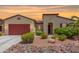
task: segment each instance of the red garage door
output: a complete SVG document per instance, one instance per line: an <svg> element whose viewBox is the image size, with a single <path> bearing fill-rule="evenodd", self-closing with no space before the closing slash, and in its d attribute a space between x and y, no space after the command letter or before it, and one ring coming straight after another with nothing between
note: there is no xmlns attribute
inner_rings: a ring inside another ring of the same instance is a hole
<svg viewBox="0 0 79 59"><path fill-rule="evenodd" d="M9 24L9 35L20 35L27 32L30 32L30 24Z"/></svg>

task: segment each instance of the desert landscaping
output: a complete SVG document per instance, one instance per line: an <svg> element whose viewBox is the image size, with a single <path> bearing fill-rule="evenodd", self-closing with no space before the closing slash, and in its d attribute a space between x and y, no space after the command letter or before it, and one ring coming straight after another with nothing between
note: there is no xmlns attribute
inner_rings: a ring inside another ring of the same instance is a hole
<svg viewBox="0 0 79 59"><path fill-rule="evenodd" d="M57 28L54 30L54 34L52 35L48 35L44 32L43 32L40 30L38 30L35 34L32 32L26 33L22 35L21 34L21 39L22 41L14 45L5 51L3 52L6 53L79 53L79 25L78 27L79 23L79 20L77 20L67 26L65 27Z"/></svg>
<svg viewBox="0 0 79 59"><path fill-rule="evenodd" d="M3 52L6 53L79 53L79 41L77 40L68 40L68 39L64 41L60 41L52 39L54 40L51 42L50 43L51 38L50 40L43 39L45 40L38 38L40 37L37 37L32 44L25 44L21 43L21 42L15 45L14 45L5 51Z"/></svg>

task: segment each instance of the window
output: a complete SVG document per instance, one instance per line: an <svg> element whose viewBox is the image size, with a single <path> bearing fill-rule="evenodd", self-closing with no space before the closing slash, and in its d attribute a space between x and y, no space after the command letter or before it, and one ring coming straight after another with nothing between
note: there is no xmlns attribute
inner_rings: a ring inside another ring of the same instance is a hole
<svg viewBox="0 0 79 59"><path fill-rule="evenodd" d="M65 25L68 26L69 26L69 24Z"/></svg>
<svg viewBox="0 0 79 59"><path fill-rule="evenodd" d="M20 20L22 18L18 17L17 19Z"/></svg>
<svg viewBox="0 0 79 59"><path fill-rule="evenodd" d="M0 26L0 31L2 31L2 26Z"/></svg>
<svg viewBox="0 0 79 59"><path fill-rule="evenodd" d="M62 22L60 25L61 29L62 27Z"/></svg>

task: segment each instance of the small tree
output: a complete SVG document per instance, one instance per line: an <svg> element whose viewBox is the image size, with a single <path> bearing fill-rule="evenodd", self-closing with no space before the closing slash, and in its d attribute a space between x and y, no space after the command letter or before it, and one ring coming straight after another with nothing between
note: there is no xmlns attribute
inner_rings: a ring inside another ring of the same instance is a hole
<svg viewBox="0 0 79 59"><path fill-rule="evenodd" d="M74 30L75 28L79 36L79 17L75 16L72 16L71 19L75 21L70 24L69 23L69 27L72 27Z"/></svg>
<svg viewBox="0 0 79 59"><path fill-rule="evenodd" d="M71 19L75 21L69 25L72 26L74 28L79 28L79 17L75 16L72 16Z"/></svg>

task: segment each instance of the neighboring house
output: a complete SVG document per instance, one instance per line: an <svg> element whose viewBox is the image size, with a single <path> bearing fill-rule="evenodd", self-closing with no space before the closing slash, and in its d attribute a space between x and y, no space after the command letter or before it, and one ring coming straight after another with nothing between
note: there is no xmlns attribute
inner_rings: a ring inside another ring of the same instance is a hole
<svg viewBox="0 0 79 59"><path fill-rule="evenodd" d="M1 20L0 21L0 32L1 30L4 34L11 35L20 35L27 32L34 32L34 33L38 30L42 30L43 31L47 34L53 34L54 33L54 29L57 28L65 26L72 22L74 22L70 19L59 16L57 15L59 14L43 14L43 20L41 21L36 21L33 19L26 17L22 15L18 15L20 14L16 15L15 15L11 17L9 17L5 19L3 20L5 21Z"/></svg>

